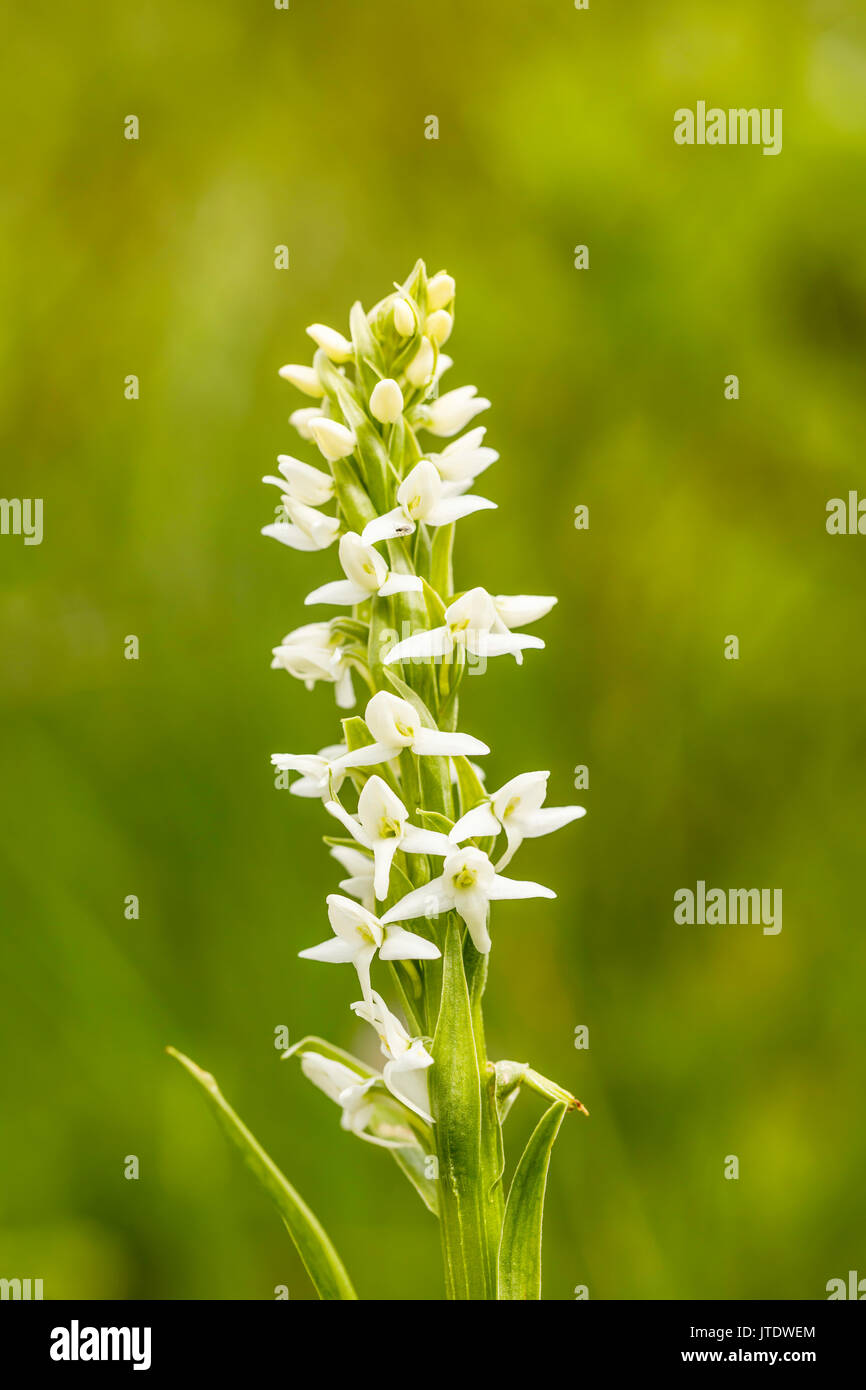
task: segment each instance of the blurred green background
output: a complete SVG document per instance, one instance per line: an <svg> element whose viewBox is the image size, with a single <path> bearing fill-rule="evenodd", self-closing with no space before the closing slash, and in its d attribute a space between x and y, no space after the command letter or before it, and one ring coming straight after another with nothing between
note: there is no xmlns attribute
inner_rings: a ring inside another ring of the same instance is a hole
<svg viewBox="0 0 866 1390"><path fill-rule="evenodd" d="M493 400L487 439L503 456L483 481L501 510L460 527L457 584L561 596L523 670L506 660L466 686L460 726L491 742L490 785L530 768L551 768L550 802L583 801L586 821L523 850L518 874L553 884L559 901L498 907L487 1008L490 1055L525 1060L578 1092L592 1116L568 1121L553 1159L545 1243L545 1297L566 1300L584 1283L593 1298L823 1298L826 1280L866 1266L864 1071L864 539L825 534L826 500L866 486L864 444L866 24L854 5L801 3L525 5L291 0L289 12L236 0L149 0L66 11L38 1L11 16L2 104L7 163L0 268L3 495L45 497L44 544L2 537L2 908L0 1275L44 1277L46 1297L270 1298L279 1283L301 1300L312 1292L277 1216L225 1144L200 1096L161 1049L172 1042L207 1068L326 1223L364 1297L440 1297L436 1226L386 1156L339 1133L337 1109L277 1057L274 1027L357 1044L345 974L296 961L296 950L324 937L323 894L336 884L317 807L273 790L268 754L319 749L339 733L332 697L269 670L270 647L305 618L301 596L336 574L334 553L299 556L257 536L275 498L258 480L282 450L316 461L286 423L302 401L275 373L284 361L309 360L308 322L345 326L352 299L371 305L421 256L459 281L450 386L472 381ZM672 112L697 102L784 109L784 150L676 147ZM675 926L672 893L701 879L723 887L783 888L784 931ZM540 1110L525 1097L508 1120L511 1155ZM589 790L573 793L574 765L589 765ZM140 895L140 921L124 920L124 897ZM722 659L726 635L739 635L740 661ZM290 246L290 270L274 270L274 246ZM123 120L139 115L140 141L123 140ZM127 374L140 375L141 399L123 399ZM576 504L590 506L589 531L573 529ZM740 1181L723 1180L727 1154L740 1157ZM726 374L740 376L740 400L723 398ZM590 270L573 269L573 247L586 243ZM130 633L140 637L140 661L122 659ZM423 139L426 115L439 116L440 140ZM577 1025L590 1027L589 1051L572 1046ZM139 1181L123 1178L128 1154L140 1158Z"/></svg>

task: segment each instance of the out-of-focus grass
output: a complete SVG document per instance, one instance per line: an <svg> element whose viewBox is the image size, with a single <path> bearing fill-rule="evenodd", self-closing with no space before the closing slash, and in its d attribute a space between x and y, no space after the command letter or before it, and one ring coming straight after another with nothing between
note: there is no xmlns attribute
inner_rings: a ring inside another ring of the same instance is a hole
<svg viewBox="0 0 866 1390"><path fill-rule="evenodd" d="M527 767L551 768L551 801L572 800L572 767L590 765L586 821L521 852L520 873L553 884L559 900L498 909L488 1008L491 1055L524 1058L578 1092L592 1113L565 1126L553 1162L544 1252L546 1296L639 1297L812 1297L863 1257L862 832L864 543L825 535L824 504L863 480L865 35L852 7L738 3L698 14L686 2L577 12L568 6L302 4L283 12L209 0L177 7L157 0L145 6L93 5L82 15L34 3L13 18L3 98L8 170L0 272L3 495L45 497L44 545L2 538L3 707L0 1274L44 1278L46 1296L269 1297L278 1283L303 1299L310 1289L279 1224L162 1048L171 1041L216 1073L227 1096L321 1215L365 1296L440 1296L435 1225L386 1158L338 1133L337 1112L271 1046L278 1024L354 1043L347 977L294 959L322 930L322 897L335 883L316 809L272 790L268 753L319 748L338 731L332 701L268 670L269 647L303 618L302 594L333 575L334 555L299 557L257 537L273 499L257 480L294 442L285 419L298 402L275 369L308 353L307 322L344 323L351 299L375 300L421 256L459 279L454 382L473 381L493 400L488 437L503 456L483 481L501 510L460 527L458 583L561 596L543 630L548 649L468 683L460 725L488 739L493 786ZM784 153L674 147L672 112L697 101L784 108ZM784 931L674 926L672 892L696 881L784 889ZM508 1120L512 1153L538 1113L526 1099ZM740 662L721 659L725 634L739 634ZM590 245L590 271L571 268L575 244ZM122 660L125 634L140 636L141 660ZM590 530L573 530L573 506L590 505ZM742 399L724 401L722 380L737 372ZM137 144L121 138L127 113L142 121ZM290 245L291 270L273 270L276 244ZM140 375L141 400L123 400L126 374ZM725 1155L740 1156L740 1181L723 1181ZM440 141L422 139L426 114L440 116ZM571 1046L576 1024L590 1026L589 1052ZM140 895L140 920L122 915L128 893Z"/></svg>

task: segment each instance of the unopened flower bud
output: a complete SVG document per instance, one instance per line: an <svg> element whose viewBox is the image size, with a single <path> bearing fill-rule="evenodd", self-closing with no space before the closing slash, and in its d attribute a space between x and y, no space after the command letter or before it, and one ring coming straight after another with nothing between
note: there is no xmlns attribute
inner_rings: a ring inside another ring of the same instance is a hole
<svg viewBox="0 0 866 1390"><path fill-rule="evenodd" d="M400 297L395 300L393 311L393 321L396 332L403 337L407 337L414 333L416 325L416 316L410 303L406 298Z"/></svg>
<svg viewBox="0 0 866 1390"><path fill-rule="evenodd" d="M352 342L335 329L323 324L313 324L308 327L306 332L334 363L342 363L351 359L354 354L354 348Z"/></svg>
<svg viewBox="0 0 866 1390"><path fill-rule="evenodd" d="M322 418L322 411L320 407L310 407L297 409L289 417L289 424L293 426L304 440L311 440L310 424L312 420Z"/></svg>
<svg viewBox="0 0 866 1390"><path fill-rule="evenodd" d="M330 462L334 462L350 455L356 446L356 438L353 432L341 423L321 417L310 422L310 431L323 456Z"/></svg>
<svg viewBox="0 0 866 1390"><path fill-rule="evenodd" d="M279 369L279 376L289 382L304 393L315 398L320 398L324 396L324 389L314 368L309 366L292 364L287 364Z"/></svg>
<svg viewBox="0 0 866 1390"><path fill-rule="evenodd" d="M446 342L450 335L453 327L453 318L445 309L438 309L426 317L425 332L431 339L441 346Z"/></svg>
<svg viewBox="0 0 866 1390"><path fill-rule="evenodd" d="M456 288L454 278L446 273L441 273L436 275L427 283L428 309L434 311L443 308L453 300Z"/></svg>
<svg viewBox="0 0 866 1390"><path fill-rule="evenodd" d="M434 369L434 352L432 344L426 336L422 341L420 348L406 369L406 374L409 381L414 387L420 387L428 382Z"/></svg>
<svg viewBox="0 0 866 1390"><path fill-rule="evenodd" d="M370 410L375 419L383 423L393 423L401 416L403 409L403 397L398 383L392 379L383 379L376 384L370 396Z"/></svg>

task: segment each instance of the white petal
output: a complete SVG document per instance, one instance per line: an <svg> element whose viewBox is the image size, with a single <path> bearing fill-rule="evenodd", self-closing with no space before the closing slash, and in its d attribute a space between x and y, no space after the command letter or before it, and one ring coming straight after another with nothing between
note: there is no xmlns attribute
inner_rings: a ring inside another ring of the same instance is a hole
<svg viewBox="0 0 866 1390"><path fill-rule="evenodd" d="M406 700L387 691L378 691L367 703L364 716L368 729L375 739L383 743L390 744L397 748L410 746L420 725L419 717L413 705Z"/></svg>
<svg viewBox="0 0 866 1390"><path fill-rule="evenodd" d="M367 544L373 544L386 540L408 535L415 531L415 524L407 516L402 507L398 507L385 514L370 521L364 528L360 538Z"/></svg>
<svg viewBox="0 0 866 1390"><path fill-rule="evenodd" d="M383 664L387 665L410 658L430 658L449 654L453 648L453 641L449 627L441 627L416 633L400 642L390 649L384 659Z"/></svg>
<svg viewBox="0 0 866 1390"><path fill-rule="evenodd" d="M333 963L347 963L354 960L356 952L352 945L338 937L334 937L318 945L301 951L297 954L302 958Z"/></svg>
<svg viewBox="0 0 866 1390"><path fill-rule="evenodd" d="M488 890L488 895L491 900L498 900L540 898L556 899L556 895L551 889L531 881L518 881L496 874Z"/></svg>
<svg viewBox="0 0 866 1390"><path fill-rule="evenodd" d="M288 491L295 500L314 507L324 505L334 494L334 481L330 474L303 462L291 456L278 455L278 466L288 486Z"/></svg>
<svg viewBox="0 0 866 1390"><path fill-rule="evenodd" d="M376 827L384 818L402 823L408 819L408 813L404 804L383 778L374 775L369 778L360 794L358 804L358 818L371 838L375 838Z"/></svg>
<svg viewBox="0 0 866 1390"><path fill-rule="evenodd" d="M387 927L390 923L403 921L425 916L433 917L454 908L454 896L450 886L446 882L442 875L410 892L382 916L382 924Z"/></svg>
<svg viewBox="0 0 866 1390"><path fill-rule="evenodd" d="M425 459L421 459L400 483L397 492L397 499L407 516L412 519L425 521L440 500L442 484L438 471L433 463Z"/></svg>
<svg viewBox="0 0 866 1390"><path fill-rule="evenodd" d="M402 1059L387 1062L384 1068L384 1079L386 1085L393 1095L426 1122L432 1124L433 1118L429 1111L429 1099L425 1070ZM425 1065L432 1065L432 1058Z"/></svg>
<svg viewBox="0 0 866 1390"><path fill-rule="evenodd" d="M449 841L453 844L457 844L468 838L480 838L499 834L500 826L489 803L485 802L469 811L457 821L448 836Z"/></svg>
<svg viewBox="0 0 866 1390"><path fill-rule="evenodd" d="M338 580L323 585L308 594L304 601L306 606L321 603L342 606L353 606L365 601L369 596L369 592L358 585L349 580Z"/></svg>
<svg viewBox="0 0 866 1390"><path fill-rule="evenodd" d="M475 737L457 732L450 732L420 728L417 733L413 742L413 751L420 756L430 755L439 756L483 755L489 753L489 747Z"/></svg>
<svg viewBox="0 0 866 1390"><path fill-rule="evenodd" d="M478 655L490 657L508 654L517 654L527 649L542 649L546 646L543 640L530 635L509 633L505 634L492 632L479 634L479 639L474 649Z"/></svg>
<svg viewBox="0 0 866 1390"><path fill-rule="evenodd" d="M446 857L453 848L448 837L443 833L409 825L405 825L399 848L405 852Z"/></svg>
<svg viewBox="0 0 866 1390"><path fill-rule="evenodd" d="M441 953L434 943L399 926L393 925L386 931L385 940L379 952L381 960L428 959L440 958Z"/></svg>
<svg viewBox="0 0 866 1390"><path fill-rule="evenodd" d="M338 708L343 709L350 709L354 708L356 701L352 680L351 668L347 666L342 671L336 682L335 695Z"/></svg>
<svg viewBox="0 0 866 1390"><path fill-rule="evenodd" d="M428 525L436 527L449 524L479 511L493 509L497 509L498 504L481 497L473 495L442 498L424 519Z"/></svg>
<svg viewBox="0 0 866 1390"><path fill-rule="evenodd" d="M489 913L489 902L487 894L478 887L464 890L455 895L457 911L464 921L476 948L482 954L487 954L491 948L491 940L488 927Z"/></svg>
<svg viewBox="0 0 866 1390"><path fill-rule="evenodd" d="M363 845L367 848L371 848L370 840L364 829L354 817L349 814L341 804L330 799L325 805L325 809L347 829L356 842Z"/></svg>
<svg viewBox="0 0 866 1390"><path fill-rule="evenodd" d="M515 595L495 595L494 602L497 612L500 618L508 628L521 627L532 623L544 617L559 602L555 596Z"/></svg>
<svg viewBox="0 0 866 1390"><path fill-rule="evenodd" d="M359 900L363 906L371 910L375 904L375 899L371 877L364 875L340 880L339 887L347 894Z"/></svg>
<svg viewBox="0 0 866 1390"><path fill-rule="evenodd" d="M304 533L296 526L283 522L271 523L261 528L261 534L265 536L276 540L290 548L300 551L313 551L323 548Z"/></svg>
<svg viewBox="0 0 866 1390"><path fill-rule="evenodd" d="M330 855L349 873L354 876L365 877L372 877L373 865L369 856L349 846L330 846Z"/></svg>
<svg viewBox="0 0 866 1390"><path fill-rule="evenodd" d="M388 894L391 865L398 846L398 841L394 838L378 839L373 842L374 861L375 865L374 892L377 900L382 901L386 898Z"/></svg>
<svg viewBox="0 0 866 1390"><path fill-rule="evenodd" d="M391 572L378 591L379 596L383 597L402 592L422 591L423 585L420 576Z"/></svg>
<svg viewBox="0 0 866 1390"><path fill-rule="evenodd" d="M341 771L364 766L371 766L390 761L400 749L380 743L374 743L345 754L332 765L332 771Z"/></svg>
<svg viewBox="0 0 866 1390"><path fill-rule="evenodd" d="M520 819L520 827L525 838L534 838L548 834L586 815L585 808L578 806L557 808L559 807L541 808Z"/></svg>

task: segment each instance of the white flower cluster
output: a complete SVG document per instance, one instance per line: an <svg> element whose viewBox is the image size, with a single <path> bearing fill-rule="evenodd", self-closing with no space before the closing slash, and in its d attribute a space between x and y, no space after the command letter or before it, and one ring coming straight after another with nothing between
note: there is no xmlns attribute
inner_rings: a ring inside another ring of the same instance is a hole
<svg viewBox="0 0 866 1390"><path fill-rule="evenodd" d="M341 710L354 707L353 672L370 690L362 718L345 718L343 741L313 754L273 754L276 768L301 774L290 789L299 796L319 797L342 833L331 841L333 855L348 875L326 902L332 936L300 953L303 958L354 966L363 998L350 1007L376 1031L385 1063L380 1074L338 1050L307 1047L300 1053L304 1073L341 1106L343 1128L388 1148L410 1145L433 1120L427 1086L441 975L441 919L456 914L480 956L490 952L489 904L500 899L555 897L548 887L502 874L523 840L546 834L585 814L582 807L545 808L548 772L522 773L488 794L473 759L491 751L480 739L456 730L457 692L469 657L511 654L521 663L525 649L544 647L540 639L514 631L543 617L557 601L550 596L492 595L483 587L454 592L451 555L455 522L497 505L469 489L499 455L484 444L485 428L476 426L439 451L421 448L418 433L451 438L491 404L471 385L439 394L439 379L452 362L440 350L453 331L455 284L445 272L428 278L421 262L404 285L366 314L357 304L350 315L350 336L318 323L306 330L318 348L312 365L285 365L279 374L317 403L289 417L302 439L316 443L329 471L281 454L278 475L264 478L281 490L280 518L262 532L298 551L322 550L336 543L343 576L313 590L304 602L350 609L349 616L300 626L273 649L273 664L311 687L318 681L333 683ZM370 983L376 959L389 964L410 1032ZM384 650L380 634L401 625L412 634Z"/></svg>

